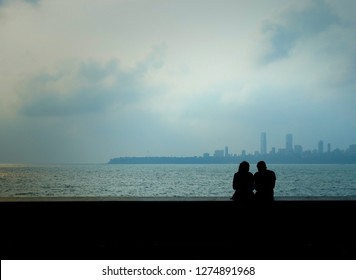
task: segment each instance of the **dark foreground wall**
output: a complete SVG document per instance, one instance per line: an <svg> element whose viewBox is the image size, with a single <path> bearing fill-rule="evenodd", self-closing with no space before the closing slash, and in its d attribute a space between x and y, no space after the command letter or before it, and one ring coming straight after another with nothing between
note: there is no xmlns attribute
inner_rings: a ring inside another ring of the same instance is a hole
<svg viewBox="0 0 356 280"><path fill-rule="evenodd" d="M1 240L0 251L1 259L356 259L356 199L326 199L322 200L298 199L279 199L270 205L240 205L226 199L197 198L183 199L72 199L32 200L0 199L1 227Z"/></svg>

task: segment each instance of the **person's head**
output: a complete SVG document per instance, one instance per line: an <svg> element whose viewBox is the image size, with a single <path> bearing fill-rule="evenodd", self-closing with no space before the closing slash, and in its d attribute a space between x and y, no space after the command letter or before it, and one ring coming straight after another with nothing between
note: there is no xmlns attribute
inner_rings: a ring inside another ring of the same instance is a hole
<svg viewBox="0 0 356 280"><path fill-rule="evenodd" d="M248 172L250 167L249 163L246 161L244 161L240 163L238 171L241 172Z"/></svg>
<svg viewBox="0 0 356 280"><path fill-rule="evenodd" d="M258 171L263 171L267 169L266 163L264 161L260 161L257 163L257 167Z"/></svg>

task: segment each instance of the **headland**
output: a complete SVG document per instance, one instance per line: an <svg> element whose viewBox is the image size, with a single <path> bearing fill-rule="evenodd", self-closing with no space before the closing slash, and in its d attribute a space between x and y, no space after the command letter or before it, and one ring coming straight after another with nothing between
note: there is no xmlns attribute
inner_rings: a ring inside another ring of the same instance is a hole
<svg viewBox="0 0 356 280"><path fill-rule="evenodd" d="M250 163L256 163L262 159L270 164L356 164L356 153L324 153L322 154L287 154L279 155L281 154L251 155L216 156L202 156L180 157L173 156L169 157L165 156L130 157L118 157L110 159L108 163L111 164L236 164L244 160Z"/></svg>

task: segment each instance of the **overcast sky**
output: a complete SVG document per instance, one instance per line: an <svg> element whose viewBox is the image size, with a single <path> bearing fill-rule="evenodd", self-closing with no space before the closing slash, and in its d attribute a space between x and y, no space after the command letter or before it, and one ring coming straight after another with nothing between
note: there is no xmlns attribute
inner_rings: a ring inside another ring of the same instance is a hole
<svg viewBox="0 0 356 280"><path fill-rule="evenodd" d="M320 139L333 148L345 149L356 142L356 17L356 1L352 0L247 0L0 0L0 163L100 163L119 156L198 156L228 146L231 153L239 154L244 149L252 153L260 148L260 132L267 132L268 149L285 147L285 134L293 132L294 144L301 144L304 149L315 149Z"/></svg>

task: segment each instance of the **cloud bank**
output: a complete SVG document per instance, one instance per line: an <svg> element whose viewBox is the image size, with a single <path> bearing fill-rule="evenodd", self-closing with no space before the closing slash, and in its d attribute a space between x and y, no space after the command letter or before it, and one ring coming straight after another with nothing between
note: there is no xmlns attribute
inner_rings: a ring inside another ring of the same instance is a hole
<svg viewBox="0 0 356 280"><path fill-rule="evenodd" d="M228 145L232 153L240 153L242 149L252 152L259 149L259 134L267 131L269 147L284 147L284 135L293 132L296 144L302 144L306 150L315 148L319 140L332 143L332 147L344 148L356 142L355 112L356 22L351 11L356 8L353 1L328 1L316 0L284 2L279 0L259 1L104 1L11 1L1 0L0 5L0 34L3 42L0 47L0 96L1 162L105 162L114 156L175 155L200 155Z"/></svg>

